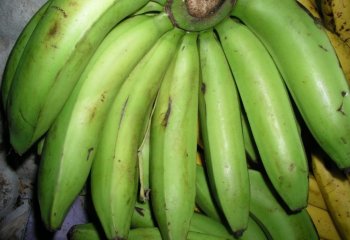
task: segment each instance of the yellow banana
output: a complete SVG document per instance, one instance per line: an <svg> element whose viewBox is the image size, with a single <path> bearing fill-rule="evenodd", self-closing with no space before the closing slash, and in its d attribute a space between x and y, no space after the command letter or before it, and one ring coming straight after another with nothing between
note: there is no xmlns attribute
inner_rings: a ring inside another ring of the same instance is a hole
<svg viewBox="0 0 350 240"><path fill-rule="evenodd" d="M320 0L320 9L323 21L324 24L326 28L332 32L336 31L335 30L335 25L333 12L332 5L333 0Z"/></svg>
<svg viewBox="0 0 350 240"><path fill-rule="evenodd" d="M350 239L350 183L342 172L327 159L326 156L319 153L313 153L311 157L313 173L318 184L326 204L329 212L338 231L343 240Z"/></svg>
<svg viewBox="0 0 350 240"><path fill-rule="evenodd" d="M306 208L306 209L310 216L316 228L320 238L328 239L333 240L341 240L341 237L340 237L338 232L328 211L309 204Z"/></svg>
<svg viewBox="0 0 350 240"><path fill-rule="evenodd" d="M333 13L334 22L335 28L334 32L339 36L341 40L343 40L350 48L350 0L332 0L332 5L331 5Z"/></svg>
<svg viewBox="0 0 350 240"><path fill-rule="evenodd" d="M327 207L317 182L314 176L310 173L309 174L309 191L308 200L308 204L322 209L327 210Z"/></svg>

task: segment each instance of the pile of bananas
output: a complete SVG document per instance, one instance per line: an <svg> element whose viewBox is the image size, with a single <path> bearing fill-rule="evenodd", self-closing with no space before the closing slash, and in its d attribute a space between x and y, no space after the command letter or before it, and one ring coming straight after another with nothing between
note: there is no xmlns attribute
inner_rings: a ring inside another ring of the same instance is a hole
<svg viewBox="0 0 350 240"><path fill-rule="evenodd" d="M349 72L344 66L349 66L349 54L341 59L322 22L324 17L316 16L293 0L211 0L168 0L151 1L147 0L49 0L31 19L19 37L8 60L2 83L2 100L12 148L19 156L35 148L40 156L37 190L42 221L48 230L54 231L60 228L73 202L85 186L93 203L94 217L91 223L74 226L69 234L70 239L200 239L204 240L235 239L318 239L332 234L339 239L350 239L350 188L346 173L350 168L350 105ZM350 21L348 16L341 27L335 27L341 32L349 34ZM336 33L337 38L348 47L350 37ZM328 165L338 172L339 177L332 176ZM328 220L319 220L322 213Z"/></svg>

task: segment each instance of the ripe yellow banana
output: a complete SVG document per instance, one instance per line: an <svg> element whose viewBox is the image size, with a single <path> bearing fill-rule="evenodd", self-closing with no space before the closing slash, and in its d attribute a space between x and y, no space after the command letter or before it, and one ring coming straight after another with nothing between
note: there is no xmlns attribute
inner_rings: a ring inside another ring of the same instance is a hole
<svg viewBox="0 0 350 240"><path fill-rule="evenodd" d="M296 0L301 6L305 8L305 10L313 16L316 20L321 22L322 20L320 15L320 11L318 10L318 6L315 0Z"/></svg>
<svg viewBox="0 0 350 240"><path fill-rule="evenodd" d="M205 161L208 173L209 186L212 190L215 201L220 208L224 216L234 233L238 236L242 235L243 231L247 228L249 215L249 184L247 163L242 128L240 102L235 83L223 50L212 29L200 33L199 38L199 44L201 67L201 79L199 97L199 109L202 134L204 142Z"/></svg>
<svg viewBox="0 0 350 240"><path fill-rule="evenodd" d="M160 89L151 123L151 140L150 150L151 154L150 169L151 198L152 208L162 236L163 240L177 240L186 239L189 229L190 222L195 206L195 181L197 142L198 96L199 74L199 55L197 47L197 33L187 33L183 39L175 59L167 71Z"/></svg>
<svg viewBox="0 0 350 240"><path fill-rule="evenodd" d="M345 240L350 238L350 183L346 177L337 167L326 161L330 161L326 157L320 153L313 153L311 157L313 173L318 184L330 214L341 238Z"/></svg>
<svg viewBox="0 0 350 240"><path fill-rule="evenodd" d="M127 238L131 222L132 215L137 197L138 181L138 157L137 152L144 138L152 110L153 105L164 74L176 51L184 32L179 29L173 29L163 35L129 75L121 87L110 108L103 128L92 168L91 177L91 189L93 204L108 239L122 239ZM142 26L143 31L151 31L150 26ZM167 22L170 20L163 18L157 19L160 22Z"/></svg>
<svg viewBox="0 0 350 240"><path fill-rule="evenodd" d="M350 85L350 44L347 44L336 34L327 30L327 34L333 46L338 58L343 71L348 82Z"/></svg>
<svg viewBox="0 0 350 240"><path fill-rule="evenodd" d="M342 40L350 47L350 0L331 0L332 4L331 5L333 13L334 23L335 27L335 31L334 31L340 38Z"/></svg>
<svg viewBox="0 0 350 240"><path fill-rule="evenodd" d="M322 16L323 22L325 26L329 31L334 32L335 30L335 25L333 12L332 5L333 0L319 0L320 4L320 11Z"/></svg>
<svg viewBox="0 0 350 240"><path fill-rule="evenodd" d="M319 208L313 205L309 204L306 209L310 216L314 224L320 238L328 239L333 240L341 240L341 237L340 237L338 232L328 211L324 209Z"/></svg>
<svg viewBox="0 0 350 240"><path fill-rule="evenodd" d="M274 187L291 210L297 210L301 209L307 205L308 185L308 168L307 161L302 142L298 131L298 127L287 91L273 60L261 42L247 27L235 20L228 19L216 27L221 42L235 79L252 132L265 170Z"/></svg>
<svg viewBox="0 0 350 240"><path fill-rule="evenodd" d="M308 204L328 211L327 206L324 200L321 192L317 182L314 176L310 173L309 174L309 191L308 200Z"/></svg>
<svg viewBox="0 0 350 240"><path fill-rule="evenodd" d="M3 109L6 111L8 95L18 66L21 58L28 42L34 31L51 2L52 1L47 1L31 18L21 32L14 45L11 51L6 64L1 84L1 88L2 100Z"/></svg>
<svg viewBox="0 0 350 240"><path fill-rule="evenodd" d="M100 131L113 100L124 80L141 59L155 43L162 34L172 28L166 16L149 17L145 16L136 16L117 26L104 40L101 44L85 70L72 94L46 136L38 173L38 197L43 221L48 228L53 230L59 228L70 206L81 190L89 174L92 161L96 151L99 140Z"/></svg>
<svg viewBox="0 0 350 240"><path fill-rule="evenodd" d="M10 142L17 153L22 154L32 146L48 129L62 108L75 86L82 72L88 63L91 57L101 42L114 26L146 4L147 0L105 0L96 2L95 0L52 0L45 14L41 19L28 43L22 56L12 83L7 102L7 117L9 124Z"/></svg>
<svg viewBox="0 0 350 240"><path fill-rule="evenodd" d="M233 10L233 15L242 20L258 37L268 50L277 66L302 117L311 133L318 143L337 165L341 169L350 167L350 93L349 86L340 65L336 54L325 32L313 18L299 7L296 1L289 1L269 0L265 1L253 0L239 0Z"/></svg>

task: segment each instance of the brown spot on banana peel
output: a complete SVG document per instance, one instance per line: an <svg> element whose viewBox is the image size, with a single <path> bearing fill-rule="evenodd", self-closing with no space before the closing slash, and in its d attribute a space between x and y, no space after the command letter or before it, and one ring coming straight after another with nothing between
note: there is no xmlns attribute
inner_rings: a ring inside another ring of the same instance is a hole
<svg viewBox="0 0 350 240"><path fill-rule="evenodd" d="M162 121L162 125L163 127L167 127L168 121L171 113L172 101L171 97L169 97L168 102L168 107L164 117Z"/></svg>
<svg viewBox="0 0 350 240"><path fill-rule="evenodd" d="M56 21L50 29L48 33L48 35L49 37L53 37L58 33L59 25Z"/></svg>
<svg viewBox="0 0 350 240"><path fill-rule="evenodd" d="M68 16L65 10L59 7L54 5L55 6L51 6L52 8L57 10L62 13L63 17L65 18L69 17Z"/></svg>
<svg viewBox="0 0 350 240"><path fill-rule="evenodd" d="M327 48L320 44L318 46L323 50L326 52L328 52L328 49Z"/></svg>
<svg viewBox="0 0 350 240"><path fill-rule="evenodd" d="M89 161L89 160L94 149L93 147L92 147L88 149L88 152L86 160Z"/></svg>
<svg viewBox="0 0 350 240"><path fill-rule="evenodd" d="M201 83L201 91L203 94L203 96L206 92L206 84L205 83Z"/></svg>
<svg viewBox="0 0 350 240"><path fill-rule="evenodd" d="M144 216L145 216L144 211L144 209L140 207L135 207L135 210L139 215Z"/></svg>
<svg viewBox="0 0 350 240"><path fill-rule="evenodd" d="M119 130L124 118L126 108L128 103L129 97L130 96L128 96L124 103L121 113L121 115L119 123L118 130Z"/></svg>
<svg viewBox="0 0 350 240"><path fill-rule="evenodd" d="M336 110L339 112L343 115L345 116L346 114L343 109L344 102L344 98L349 95L348 94L346 91L342 91L341 93L342 97L343 97L342 102L338 109Z"/></svg>

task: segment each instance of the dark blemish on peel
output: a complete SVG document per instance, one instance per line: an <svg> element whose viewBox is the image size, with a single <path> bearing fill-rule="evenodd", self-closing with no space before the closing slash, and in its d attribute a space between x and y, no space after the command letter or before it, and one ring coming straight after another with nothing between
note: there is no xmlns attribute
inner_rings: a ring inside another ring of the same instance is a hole
<svg viewBox="0 0 350 240"><path fill-rule="evenodd" d="M145 216L144 211L144 209L139 207L135 207L136 212L140 215L143 216Z"/></svg>
<svg viewBox="0 0 350 240"><path fill-rule="evenodd" d="M206 85L207 84L203 83L201 85L201 91L204 95L206 92Z"/></svg>
<svg viewBox="0 0 350 240"><path fill-rule="evenodd" d="M323 50L327 52L328 52L328 48L327 50L323 45L319 44L318 46Z"/></svg>
<svg viewBox="0 0 350 240"><path fill-rule="evenodd" d="M168 107L162 122L162 126L166 127L168 123L169 117L171 113L172 101L172 100L169 96L168 103Z"/></svg>
<svg viewBox="0 0 350 240"><path fill-rule="evenodd" d="M340 106L337 110L339 112L343 115L345 116L346 114L343 109L344 101L344 97L345 97L349 94L345 91L343 91L342 90L341 95L343 98L342 102Z"/></svg>
<svg viewBox="0 0 350 240"><path fill-rule="evenodd" d="M88 149L88 153L86 161L87 159L88 161L90 157L92 152L93 152L94 148L92 147Z"/></svg>
<svg viewBox="0 0 350 240"><path fill-rule="evenodd" d="M61 8L57 6L50 6L53 8L61 12L64 18L68 18L66 17L68 16L64 9Z"/></svg>

